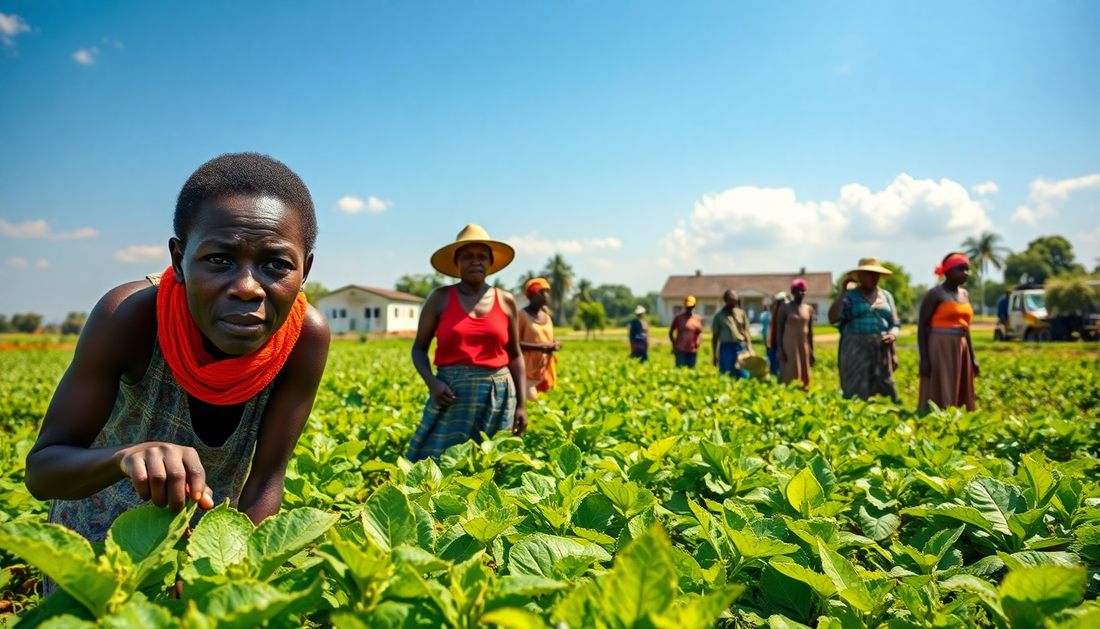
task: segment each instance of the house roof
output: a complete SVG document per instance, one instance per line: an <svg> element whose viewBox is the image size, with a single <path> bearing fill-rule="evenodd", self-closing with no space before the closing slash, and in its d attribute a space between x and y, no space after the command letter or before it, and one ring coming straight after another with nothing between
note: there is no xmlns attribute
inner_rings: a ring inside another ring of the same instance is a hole
<svg viewBox="0 0 1100 629"><path fill-rule="evenodd" d="M321 297L326 297L352 289L356 289L375 294L392 301L400 301L421 304L425 299L411 294L393 290L379 288L352 284L330 291Z"/></svg>
<svg viewBox="0 0 1100 629"><path fill-rule="evenodd" d="M721 297L727 289L732 289L740 292L756 292L768 295L773 295L782 291L789 291L791 282L799 278L806 280L809 294L829 294L832 288L833 280L831 272L811 272L803 274L796 273L692 275L688 276L670 276L660 294L662 298L681 298L691 294L698 298Z"/></svg>

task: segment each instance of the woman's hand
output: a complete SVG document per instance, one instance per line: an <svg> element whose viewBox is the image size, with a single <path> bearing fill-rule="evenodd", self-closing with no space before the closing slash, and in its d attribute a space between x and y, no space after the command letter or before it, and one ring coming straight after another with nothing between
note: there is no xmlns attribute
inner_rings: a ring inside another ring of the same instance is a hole
<svg viewBox="0 0 1100 629"><path fill-rule="evenodd" d="M528 424L528 419L527 410L524 406L516 409L512 429L513 436L522 436L526 431Z"/></svg>
<svg viewBox="0 0 1100 629"><path fill-rule="evenodd" d="M448 408L454 403L456 396L452 389L440 379L435 378L430 387L430 397L437 405L444 409Z"/></svg>
<svg viewBox="0 0 1100 629"><path fill-rule="evenodd" d="M891 362L891 372L895 372L898 368L899 364L899 355L895 352L891 352L890 358Z"/></svg>
<svg viewBox="0 0 1100 629"><path fill-rule="evenodd" d="M882 338L881 342L883 346L888 346L893 345L896 340L896 336L891 333L886 333Z"/></svg>
<svg viewBox="0 0 1100 629"><path fill-rule="evenodd" d="M195 499L204 510L214 508L212 491L205 483L205 471L197 453L194 448L163 442L146 442L120 449L116 455L120 469L131 481L139 497L143 500L150 500L158 507L169 506L174 513L182 510L188 498Z"/></svg>
<svg viewBox="0 0 1100 629"><path fill-rule="evenodd" d="M975 377L980 377L980 368L978 363L976 360L972 362L973 369Z"/></svg>

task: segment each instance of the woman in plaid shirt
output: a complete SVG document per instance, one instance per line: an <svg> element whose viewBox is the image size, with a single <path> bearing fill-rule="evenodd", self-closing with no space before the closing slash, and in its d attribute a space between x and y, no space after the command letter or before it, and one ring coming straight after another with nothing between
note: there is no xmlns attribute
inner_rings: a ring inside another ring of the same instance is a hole
<svg viewBox="0 0 1100 629"><path fill-rule="evenodd" d="M893 296L885 289L878 287L880 277L893 274L872 257L861 259L859 267L849 273L829 311L829 321L838 326L841 336L838 363L842 392L846 398L858 397L865 400L874 395L886 396L898 403L898 398L893 373L898 363L895 341L901 328Z"/></svg>

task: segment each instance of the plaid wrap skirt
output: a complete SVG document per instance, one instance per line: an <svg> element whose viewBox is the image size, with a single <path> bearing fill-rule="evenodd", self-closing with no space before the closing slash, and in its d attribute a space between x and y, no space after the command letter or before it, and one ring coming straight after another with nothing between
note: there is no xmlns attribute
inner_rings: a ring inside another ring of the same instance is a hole
<svg viewBox="0 0 1100 629"><path fill-rule="evenodd" d="M516 389L507 367L495 369L472 366L450 365L437 368L437 377L449 386L456 396L454 403L446 409L442 408L430 396L423 413L422 419L411 440L406 456L412 463L427 458L439 458L448 448L472 440L480 442L482 432L491 437L499 430L511 429L517 404Z"/></svg>

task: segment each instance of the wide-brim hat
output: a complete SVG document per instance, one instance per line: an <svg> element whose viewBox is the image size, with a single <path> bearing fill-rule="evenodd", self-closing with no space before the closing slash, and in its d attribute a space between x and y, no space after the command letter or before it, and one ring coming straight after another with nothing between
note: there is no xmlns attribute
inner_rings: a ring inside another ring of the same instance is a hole
<svg viewBox="0 0 1100 629"><path fill-rule="evenodd" d="M752 377L760 379L765 377L769 372L769 366L767 360L762 357L754 355L747 355L748 351L739 356L737 367L748 372Z"/></svg>
<svg viewBox="0 0 1100 629"><path fill-rule="evenodd" d="M635 308L634 313L636 315L641 315L646 313L647 311L645 307L641 305L639 305Z"/></svg>
<svg viewBox="0 0 1100 629"><path fill-rule="evenodd" d="M445 246L436 251L431 257L431 265L438 271L448 276L458 278L460 274L455 258L457 252L460 248L472 244L482 244L488 246L492 252L493 258L492 266L487 270L486 275L501 271L511 263L515 256L515 251L512 246L504 242L493 240L481 226L474 224L469 224L457 234L454 243Z"/></svg>
<svg viewBox="0 0 1100 629"><path fill-rule="evenodd" d="M876 257L867 257L859 260L859 266L845 274L846 279L855 279L859 272L864 271L873 272L882 275L892 275L892 271L881 265L879 261Z"/></svg>

